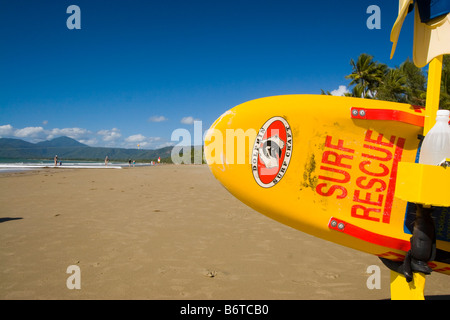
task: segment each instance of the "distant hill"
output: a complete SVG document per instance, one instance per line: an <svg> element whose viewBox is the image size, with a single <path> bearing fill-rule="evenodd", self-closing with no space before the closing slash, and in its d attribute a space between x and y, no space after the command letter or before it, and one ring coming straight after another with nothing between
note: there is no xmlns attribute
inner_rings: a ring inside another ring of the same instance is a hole
<svg viewBox="0 0 450 320"><path fill-rule="evenodd" d="M34 158L35 154L33 149L35 146L34 144L18 139L4 138L0 138L0 158Z"/></svg>
<svg viewBox="0 0 450 320"><path fill-rule="evenodd" d="M130 149L120 148L96 147L90 147L75 140L64 136L47 141L43 141L38 143L31 143L18 139L4 138L0 138L0 158L8 158L12 159L16 158L27 159L52 159L57 154L59 159L72 160L104 160L107 155L111 161L126 161L129 159L145 161L155 161L159 157L166 162L170 162L171 151L173 147L169 147L153 150Z"/></svg>
<svg viewBox="0 0 450 320"><path fill-rule="evenodd" d="M48 140L37 143L34 145L41 147L87 147L87 145L81 143L73 139L66 136L62 136L62 137L55 138L51 140Z"/></svg>

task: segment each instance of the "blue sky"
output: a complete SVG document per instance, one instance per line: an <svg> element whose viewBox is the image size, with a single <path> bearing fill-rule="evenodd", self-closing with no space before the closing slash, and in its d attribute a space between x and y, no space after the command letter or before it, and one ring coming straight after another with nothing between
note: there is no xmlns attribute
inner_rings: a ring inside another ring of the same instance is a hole
<svg viewBox="0 0 450 320"><path fill-rule="evenodd" d="M34 142L66 135L93 146L140 147L151 149L179 143L171 140L171 134L177 127L193 131L192 119L201 120L204 131L225 111L248 100L280 94L320 94L321 89L332 91L349 84L344 75L351 73L350 58L356 59L362 53L369 53L377 60L393 67L412 57L413 15L409 14L404 24L394 58L390 60L390 31L397 15L398 2L391 0L350 1L248 0L119 0L46 0L0 0L0 137L14 137ZM70 5L78 5L81 11L81 30L68 30L66 22L70 15L66 11ZM377 5L381 12L381 29L367 29L366 22L370 15L366 11L370 5Z"/></svg>

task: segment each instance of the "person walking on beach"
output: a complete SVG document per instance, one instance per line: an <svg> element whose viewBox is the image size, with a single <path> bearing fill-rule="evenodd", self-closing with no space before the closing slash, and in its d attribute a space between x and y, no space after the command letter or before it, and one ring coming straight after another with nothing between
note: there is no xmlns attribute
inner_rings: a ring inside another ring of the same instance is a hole
<svg viewBox="0 0 450 320"><path fill-rule="evenodd" d="M105 161L105 165L106 167L109 161L108 155L107 157L106 155Z"/></svg>
<svg viewBox="0 0 450 320"><path fill-rule="evenodd" d="M54 160L54 165L56 168L58 161L58 157L59 156L55 155Z"/></svg>

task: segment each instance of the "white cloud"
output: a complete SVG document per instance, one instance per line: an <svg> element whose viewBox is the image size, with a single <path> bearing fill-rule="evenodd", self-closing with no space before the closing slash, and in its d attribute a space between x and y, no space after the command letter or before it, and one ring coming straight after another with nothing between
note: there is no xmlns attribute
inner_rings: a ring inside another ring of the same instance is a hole
<svg viewBox="0 0 450 320"><path fill-rule="evenodd" d="M50 130L47 136L47 139L50 140L57 137L62 136L67 136L73 139L78 140L85 138L91 134L92 133L88 130L83 128L65 128L61 129L57 128L53 128L55 129Z"/></svg>
<svg viewBox="0 0 450 320"><path fill-rule="evenodd" d="M344 96L345 93L349 93L349 91L346 86L342 85L340 85L339 88L332 91L331 92L332 95L335 96Z"/></svg>
<svg viewBox="0 0 450 320"><path fill-rule="evenodd" d="M157 149L171 146L173 146L176 144L173 142L167 142L160 144L156 146Z"/></svg>
<svg viewBox="0 0 450 320"><path fill-rule="evenodd" d="M37 142L45 140L51 140L58 137L63 136L67 136L71 138L75 139L81 142L82 140L87 141L91 140L91 136L92 132L86 129L80 128L64 128L62 129L56 128L49 130L47 130L42 127L27 127L19 129L13 128L10 124L6 125L0 126L0 137L8 137L19 138L28 141L33 142Z"/></svg>
<svg viewBox="0 0 450 320"><path fill-rule="evenodd" d="M126 142L138 142L142 141L146 139L146 137L141 134L138 134L130 136L125 139Z"/></svg>
<svg viewBox="0 0 450 320"><path fill-rule="evenodd" d="M89 146L96 146L98 144L98 140L94 137L89 137L85 139L79 139L78 141L81 143L85 144Z"/></svg>
<svg viewBox="0 0 450 320"><path fill-rule="evenodd" d="M47 125L48 124L48 120L46 120L42 121L43 126L44 125Z"/></svg>
<svg viewBox="0 0 450 320"><path fill-rule="evenodd" d="M155 144L160 141L161 141L162 137L145 137L145 136L141 134L137 134L128 137L124 139L124 144L123 142L122 147L129 148L136 148L139 143L139 148L153 148L157 147Z"/></svg>
<svg viewBox="0 0 450 320"><path fill-rule="evenodd" d="M151 122L161 122L169 120L166 117L162 116L153 116L149 118L148 121Z"/></svg>
<svg viewBox="0 0 450 320"><path fill-rule="evenodd" d="M116 128L114 128L110 130L101 130L96 133L102 136L102 140L106 142L111 142L116 140L120 138L121 137L120 130Z"/></svg>
<svg viewBox="0 0 450 320"><path fill-rule="evenodd" d="M14 131L13 127L9 124L5 125L0 126L0 137L5 137L12 136L14 132Z"/></svg>
<svg viewBox="0 0 450 320"><path fill-rule="evenodd" d="M139 148L151 148L152 146L153 145L149 142L145 141L144 142L140 142L139 144ZM134 147L136 147L135 145Z"/></svg>
<svg viewBox="0 0 450 320"><path fill-rule="evenodd" d="M16 137L22 138L37 139L41 139L45 138L45 132L43 128L41 127L26 127L24 128L15 130L14 135Z"/></svg>
<svg viewBox="0 0 450 320"><path fill-rule="evenodd" d="M184 124L190 125L194 123L194 121L199 121L199 119L195 119L191 116L187 116L189 117L184 117L181 119L181 123Z"/></svg>

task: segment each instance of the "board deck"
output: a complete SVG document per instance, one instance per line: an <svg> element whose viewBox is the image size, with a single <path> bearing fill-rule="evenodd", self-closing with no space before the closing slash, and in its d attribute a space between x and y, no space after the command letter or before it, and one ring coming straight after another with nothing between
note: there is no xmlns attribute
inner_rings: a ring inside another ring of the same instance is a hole
<svg viewBox="0 0 450 320"><path fill-rule="evenodd" d="M236 197L249 206L273 219L306 233L349 247L395 261L402 261L410 246L410 242L414 205L395 197L398 162L415 162L420 141L418 137L423 132L424 118L424 109L410 105L376 100L318 95L286 95L263 98L246 102L227 111L212 125L205 137L205 157L214 176ZM434 213L437 233L437 259L429 264L434 271L450 274L450 214L448 208L441 208Z"/></svg>

